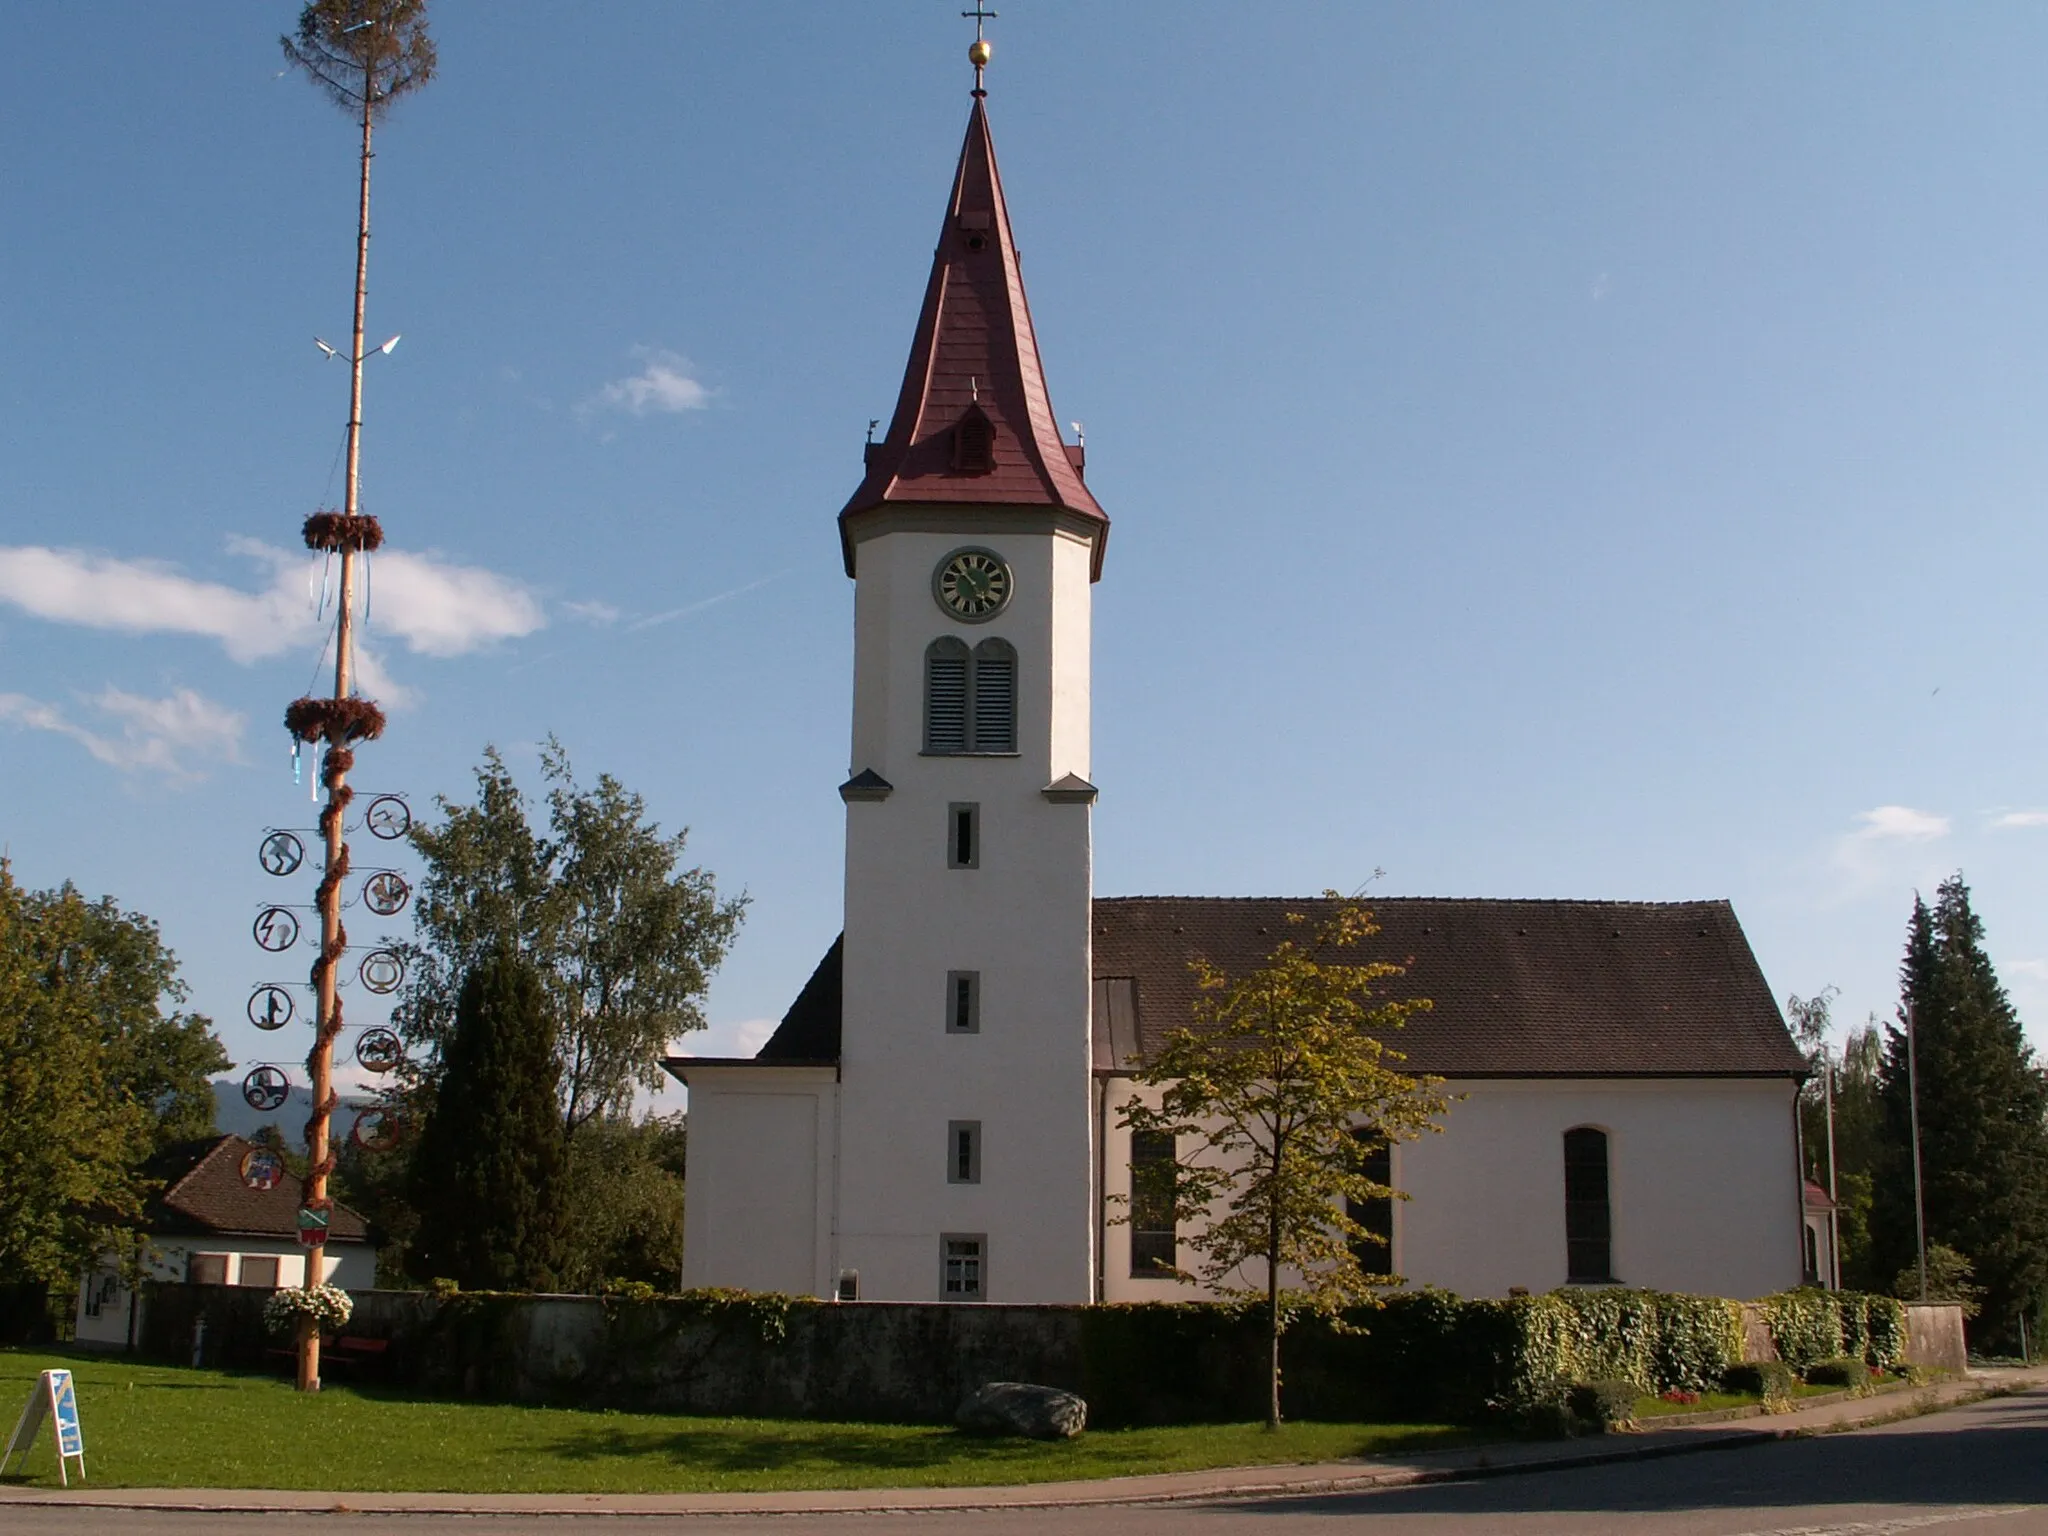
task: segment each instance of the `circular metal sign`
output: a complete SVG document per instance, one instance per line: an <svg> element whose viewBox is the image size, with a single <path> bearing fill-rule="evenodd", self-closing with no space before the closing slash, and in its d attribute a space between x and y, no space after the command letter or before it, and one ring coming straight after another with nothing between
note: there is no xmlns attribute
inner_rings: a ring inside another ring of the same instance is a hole
<svg viewBox="0 0 2048 1536"><path fill-rule="evenodd" d="M253 1068L244 1078L241 1085L243 1098L251 1108L266 1113L283 1105L290 1096L290 1082L285 1072L277 1066L265 1064Z"/></svg>
<svg viewBox="0 0 2048 1536"><path fill-rule="evenodd" d="M400 1037L390 1028L376 1027L365 1031L358 1039L355 1048L356 1061L367 1070L384 1074L393 1070L403 1061L404 1048Z"/></svg>
<svg viewBox="0 0 2048 1536"><path fill-rule="evenodd" d="M284 1177L286 1169L282 1156L272 1148L256 1147L244 1154L239 1165L240 1177L246 1186L256 1191L267 1191L277 1187Z"/></svg>
<svg viewBox="0 0 2048 1536"><path fill-rule="evenodd" d="M305 858L305 848L300 838L290 831L276 830L266 835L259 847L259 862L266 873L280 877L292 875L302 866Z"/></svg>
<svg viewBox="0 0 2048 1536"><path fill-rule="evenodd" d="M390 1115L380 1109L368 1109L357 1114L350 1131L350 1140L360 1148L371 1152L388 1150L398 1143L397 1125Z"/></svg>
<svg viewBox="0 0 2048 1536"><path fill-rule="evenodd" d="M411 826L410 808L402 798L389 794L377 796L370 804L365 815L365 825L372 835L384 840L394 840L405 836Z"/></svg>
<svg viewBox="0 0 2048 1536"><path fill-rule="evenodd" d="M280 1029L291 1021L295 1013L295 1003L288 989L278 984L266 984L255 989L249 997L246 1010L250 1022L260 1029L268 1031Z"/></svg>
<svg viewBox="0 0 2048 1536"><path fill-rule="evenodd" d="M259 913L251 929L260 948L273 953L287 950L297 943L300 933L299 921L294 913L284 907L270 907Z"/></svg>
<svg viewBox="0 0 2048 1536"><path fill-rule="evenodd" d="M359 967L359 976L364 986L371 992L382 995L392 993L403 983L405 972L403 962L397 953L389 949L378 949L366 955Z"/></svg>
<svg viewBox="0 0 2048 1536"><path fill-rule="evenodd" d="M372 876L363 887L364 900L371 910L381 916L392 916L403 910L410 897L411 891L407 882L396 871L382 871Z"/></svg>

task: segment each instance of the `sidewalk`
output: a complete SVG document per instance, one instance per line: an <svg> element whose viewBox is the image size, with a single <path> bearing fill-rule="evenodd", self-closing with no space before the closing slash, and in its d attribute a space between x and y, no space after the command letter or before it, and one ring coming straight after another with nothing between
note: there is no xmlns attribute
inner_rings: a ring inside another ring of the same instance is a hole
<svg viewBox="0 0 2048 1536"><path fill-rule="evenodd" d="M593 1514L629 1515L862 1513L1045 1508L1133 1503L1204 1502L1220 1499L1350 1491L1489 1477L1687 1454L1858 1428L1937 1411L1993 1395L2048 1388L2048 1366L1974 1371L1962 1380L1867 1398L1845 1398L1779 1415L1561 1442L1507 1443L1410 1457L1204 1471L1083 1481L1019 1485L715 1494L536 1494L338 1493L221 1489L157 1490L26 1489L0 1487L0 1508L19 1505L175 1510L224 1513Z"/></svg>

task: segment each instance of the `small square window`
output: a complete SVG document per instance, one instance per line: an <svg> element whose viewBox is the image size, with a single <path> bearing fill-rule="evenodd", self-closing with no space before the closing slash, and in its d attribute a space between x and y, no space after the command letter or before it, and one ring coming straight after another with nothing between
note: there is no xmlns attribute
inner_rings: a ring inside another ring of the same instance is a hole
<svg viewBox="0 0 2048 1536"><path fill-rule="evenodd" d="M948 867L958 869L979 868L979 808L977 803L956 802L949 805L947 837Z"/></svg>
<svg viewBox="0 0 2048 1536"><path fill-rule="evenodd" d="M947 1164L948 1182L958 1184L978 1184L981 1180L981 1160L982 1142L981 1123L977 1121L950 1121L948 1125Z"/></svg>
<svg viewBox="0 0 2048 1536"><path fill-rule="evenodd" d="M228 1281L228 1255L220 1253L195 1253L188 1256L188 1283L210 1285L226 1285Z"/></svg>
<svg viewBox="0 0 2048 1536"><path fill-rule="evenodd" d="M948 1301L983 1301L987 1296L986 1256L986 1236L982 1234L950 1234L942 1234L942 1299Z"/></svg>
<svg viewBox="0 0 2048 1536"><path fill-rule="evenodd" d="M966 1034L979 1033L979 973L975 971L952 971L947 974L946 1029L947 1033Z"/></svg>
<svg viewBox="0 0 2048 1536"><path fill-rule="evenodd" d="M274 1290L278 1288L279 1276L279 1259L274 1256L264 1257L245 1255L240 1262L238 1282L240 1286Z"/></svg>
<svg viewBox="0 0 2048 1536"><path fill-rule="evenodd" d="M835 1290L835 1299L840 1302L853 1302L859 1300L860 1288L859 1270L845 1269L839 1272Z"/></svg>

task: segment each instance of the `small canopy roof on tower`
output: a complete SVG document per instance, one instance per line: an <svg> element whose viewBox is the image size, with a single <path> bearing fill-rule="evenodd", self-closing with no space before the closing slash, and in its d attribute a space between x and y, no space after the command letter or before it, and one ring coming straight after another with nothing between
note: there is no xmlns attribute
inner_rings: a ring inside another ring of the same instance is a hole
<svg viewBox="0 0 2048 1536"><path fill-rule="evenodd" d="M1049 510L1069 514L1090 526L1098 575L1109 520L1082 481L1083 452L1064 443L1049 399L982 98L977 91L899 398L885 438L868 446L865 478L839 516L848 575L854 574L854 526L860 518L888 508L942 505Z"/></svg>

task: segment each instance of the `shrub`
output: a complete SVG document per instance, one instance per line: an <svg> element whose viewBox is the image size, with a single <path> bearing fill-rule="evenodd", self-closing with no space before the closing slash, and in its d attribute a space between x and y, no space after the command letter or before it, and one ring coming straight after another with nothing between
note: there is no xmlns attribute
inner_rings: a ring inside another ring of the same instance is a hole
<svg viewBox="0 0 2048 1536"><path fill-rule="evenodd" d="M1903 1363L1906 1339L1906 1311L1902 1302L1890 1297L1871 1295L1862 1298L1865 1303L1867 1347L1865 1357L1871 1364L1886 1368L1895 1367Z"/></svg>
<svg viewBox="0 0 2048 1536"><path fill-rule="evenodd" d="M1625 1380L1600 1380L1573 1384L1567 1395L1567 1403L1574 1419L1598 1433L1634 1423L1636 1401L1642 1394L1636 1382Z"/></svg>
<svg viewBox="0 0 2048 1536"><path fill-rule="evenodd" d="M1722 1384L1725 1391L1761 1396L1766 1402L1787 1400L1792 1396L1798 1377L1790 1366L1780 1361L1743 1362L1730 1367L1724 1374Z"/></svg>
<svg viewBox="0 0 2048 1536"><path fill-rule="evenodd" d="M1868 1383L1870 1370L1865 1361L1857 1357L1844 1356L1816 1362L1806 1367L1803 1373L1804 1381L1810 1385L1849 1387L1861 1387Z"/></svg>

